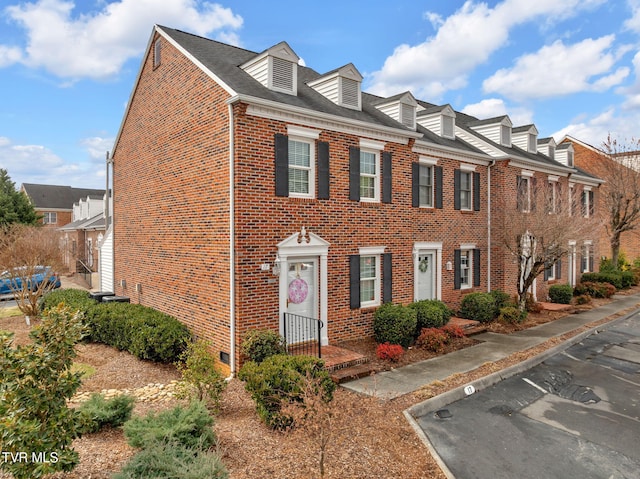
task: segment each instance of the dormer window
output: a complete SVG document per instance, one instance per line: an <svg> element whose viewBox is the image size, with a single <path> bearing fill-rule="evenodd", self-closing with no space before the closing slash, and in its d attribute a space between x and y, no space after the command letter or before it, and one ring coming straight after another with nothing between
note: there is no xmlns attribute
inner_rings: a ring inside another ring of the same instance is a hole
<svg viewBox="0 0 640 479"><path fill-rule="evenodd" d="M553 145L549 145L548 151L548 155L551 159L555 159L555 146Z"/></svg>
<svg viewBox="0 0 640 479"><path fill-rule="evenodd" d="M454 127L454 118L449 116L442 116L442 136L451 139L455 138Z"/></svg>
<svg viewBox="0 0 640 479"><path fill-rule="evenodd" d="M573 151L569 151L571 150L567 151L567 166L572 167L574 166L574 156Z"/></svg>
<svg viewBox="0 0 640 479"><path fill-rule="evenodd" d="M537 136L534 134L529 134L528 137L528 151L534 153L537 151Z"/></svg>
<svg viewBox="0 0 640 479"><path fill-rule="evenodd" d="M375 106L379 110L400 123L410 129L415 130L416 126L416 117L417 103L410 91L384 100Z"/></svg>
<svg viewBox="0 0 640 479"><path fill-rule="evenodd" d="M427 108L423 108L418 112L416 120L419 125L444 138L455 139L455 120L456 116L455 112L450 105L445 105L443 106L434 106Z"/></svg>
<svg viewBox="0 0 640 479"><path fill-rule="evenodd" d="M297 95L297 69L299 58L295 53L284 41L274 46L242 65L241 68L264 86L271 90L285 93L293 95Z"/></svg>
<svg viewBox="0 0 640 479"><path fill-rule="evenodd" d="M337 105L356 110L361 110L361 88L362 76L352 63L328 73L315 80L308 82L309 86Z"/></svg>
<svg viewBox="0 0 640 479"><path fill-rule="evenodd" d="M504 146L511 146L511 127L507 125L502 125L501 128L501 139L500 143Z"/></svg>

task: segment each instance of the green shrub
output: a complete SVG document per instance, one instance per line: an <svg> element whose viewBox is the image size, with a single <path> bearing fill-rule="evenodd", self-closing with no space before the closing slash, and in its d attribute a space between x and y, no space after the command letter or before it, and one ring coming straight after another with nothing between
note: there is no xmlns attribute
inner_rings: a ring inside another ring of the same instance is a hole
<svg viewBox="0 0 640 479"><path fill-rule="evenodd" d="M609 283L595 282L585 281L587 282L581 282L576 285L574 289L574 295L578 296L581 295L587 295L593 298L609 298L615 294L616 289L613 285Z"/></svg>
<svg viewBox="0 0 640 479"><path fill-rule="evenodd" d="M494 296L489 293L477 292L473 292L464 296L461 303L460 315L464 318L479 321L483 323L491 322L495 317L495 301Z"/></svg>
<svg viewBox="0 0 640 479"><path fill-rule="evenodd" d="M130 419L131 414L135 401L135 397L128 395L119 395L107 400L103 394L93 393L89 399L80 405L79 410L85 419L83 430L84 433L93 433L99 431L103 426L117 427L122 425Z"/></svg>
<svg viewBox="0 0 640 479"><path fill-rule="evenodd" d="M197 448L187 448L175 443L162 443L154 442L138 453L123 467L122 471L112 476L115 479L224 479L228 478L228 474L223 464L217 454Z"/></svg>
<svg viewBox="0 0 640 479"><path fill-rule="evenodd" d="M336 386L325 369L323 360L308 356L273 355L269 357L260 363L250 361L244 364L238 375L239 379L245 382L245 388L251 395L256 404L256 410L261 419L270 427L276 429L284 429L291 426L293 421L291 417L281 412L283 406L288 403L303 402L302 398L304 382L308 378L318 381L321 385L323 398L327 402L331 400Z"/></svg>
<svg viewBox="0 0 640 479"><path fill-rule="evenodd" d="M448 306L443 302L438 300L420 300L412 303L408 306L416 311L416 315L417 325L416 329L418 334L423 328L435 327L437 328L444 326L449 320L452 314L452 312Z"/></svg>
<svg viewBox="0 0 640 479"><path fill-rule="evenodd" d="M81 372L71 373L72 362L76 355L75 346L81 339L85 332L80 313L65 306L60 305L46 310L41 324L32 330L30 343L13 347L11 333L0 333L0 450L6 453L26 452L45 455L48 459L53 453L57 453L57 461L42 462L32 461L9 461L0 459L0 470L7 470L17 479L29 479L38 478L57 471L71 471L78 462L78 455L72 448L72 441L80 435L83 421L80 412L68 407L67 402L81 385Z"/></svg>
<svg viewBox="0 0 640 479"><path fill-rule="evenodd" d="M243 337L241 344L241 352L249 360L258 363L262 362L267 358L274 355L286 353L286 343L285 338L279 335L276 331L270 330L249 330Z"/></svg>
<svg viewBox="0 0 640 479"><path fill-rule="evenodd" d="M561 304L570 304L573 297L573 287L568 284L554 284L549 287L549 292L548 292L551 302Z"/></svg>
<svg viewBox="0 0 640 479"><path fill-rule="evenodd" d="M637 278L636 274L632 271L622 271L620 274L621 276L622 289L627 289L638 284Z"/></svg>
<svg viewBox="0 0 640 479"><path fill-rule="evenodd" d="M150 308L138 305L129 305L135 308L135 318L131 326L132 330L131 343L128 349L129 352L139 358L164 363L173 363L178 360L192 338L186 326L174 317Z"/></svg>
<svg viewBox="0 0 640 479"><path fill-rule="evenodd" d="M91 299L88 291L71 288L66 289L59 289L51 291L40 298L40 310L43 311L54 307L61 303L62 303L73 311L80 311L86 313L89 309L98 304L95 300Z"/></svg>
<svg viewBox="0 0 640 479"><path fill-rule="evenodd" d="M506 306L501 309L498 318L500 322L511 324L515 324L520 323L526 319L527 315L527 311L522 311L518 308L514 306Z"/></svg>
<svg viewBox="0 0 640 479"><path fill-rule="evenodd" d="M178 397L187 397L205 402L209 409L215 412L219 412L222 394L227 385L224 377L216 368L214 356L209 351L209 343L203 340L199 340L188 345L186 350L183 354L180 361L176 365L182 376L182 380L178 385Z"/></svg>
<svg viewBox="0 0 640 479"><path fill-rule="evenodd" d="M495 304L495 308L494 317L498 317L502 308L508 306L514 306L513 302L511 298L508 294L501 290L491 290L490 293L494 299Z"/></svg>
<svg viewBox="0 0 640 479"><path fill-rule="evenodd" d="M190 334L186 326L173 317L148 307L137 304L121 303L97 303L87 314L91 340L107 344L121 350L125 350L139 358L160 362L171 363L177 361L190 340Z"/></svg>
<svg viewBox="0 0 640 479"><path fill-rule="evenodd" d="M584 273L581 278L580 282L608 283L612 285L617 289L622 289L622 275L618 270L613 272L593 273Z"/></svg>
<svg viewBox="0 0 640 479"><path fill-rule="evenodd" d="M415 309L405 306L389 303L385 303L375 311L373 321L374 338L377 343L383 343L398 344L406 348L410 345L414 338L417 322L417 314Z"/></svg>
<svg viewBox="0 0 640 479"><path fill-rule="evenodd" d="M124 423L124 432L129 444L134 447L148 447L152 442L175 443L188 448L208 448L215 442L216 438L212 427L213 420L203 402L192 401L187 408L180 406L157 413L151 412L142 417L135 417Z"/></svg>

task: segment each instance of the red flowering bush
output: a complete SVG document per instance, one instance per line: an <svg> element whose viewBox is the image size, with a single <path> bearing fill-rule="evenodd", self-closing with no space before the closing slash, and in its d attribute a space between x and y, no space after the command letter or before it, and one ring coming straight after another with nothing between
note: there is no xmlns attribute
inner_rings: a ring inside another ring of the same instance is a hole
<svg viewBox="0 0 640 479"><path fill-rule="evenodd" d="M416 342L418 346L434 352L440 351L449 340L448 334L440 328L423 328Z"/></svg>
<svg viewBox="0 0 640 479"><path fill-rule="evenodd" d="M379 344L376 351L376 354L379 359L385 360L389 360L395 362L401 358L404 353L404 348L400 345L395 344L391 344L388 342L384 342L386 343Z"/></svg>
<svg viewBox="0 0 640 479"><path fill-rule="evenodd" d="M457 338L462 338L466 337L466 335L464 331L460 326L451 324L453 325L446 325L441 328L441 330L445 332L448 337L449 340Z"/></svg>

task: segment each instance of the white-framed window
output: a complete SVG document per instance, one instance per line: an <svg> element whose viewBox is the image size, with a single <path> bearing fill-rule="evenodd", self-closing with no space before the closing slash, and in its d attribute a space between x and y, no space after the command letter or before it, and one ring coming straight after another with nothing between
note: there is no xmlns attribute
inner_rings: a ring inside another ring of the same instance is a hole
<svg viewBox="0 0 640 479"><path fill-rule="evenodd" d="M558 190L559 187L557 182L557 178L553 177L553 178L550 177L548 182L547 203L547 213L552 214L556 214L558 211L558 203L559 199Z"/></svg>
<svg viewBox="0 0 640 479"><path fill-rule="evenodd" d="M586 218L588 218L594 215L594 193L590 187L584 186L581 196L582 215Z"/></svg>
<svg viewBox="0 0 640 479"><path fill-rule="evenodd" d="M381 262L384 251L384 247L364 247L359 249L360 257L360 307L371 307L381 305Z"/></svg>
<svg viewBox="0 0 640 479"><path fill-rule="evenodd" d="M473 180L473 172L461 170L460 173L460 188L459 192L460 196L460 204L461 210L472 210Z"/></svg>
<svg viewBox="0 0 640 479"><path fill-rule="evenodd" d="M380 152L368 149L360 148L360 197L361 201L378 202L380 198Z"/></svg>
<svg viewBox="0 0 640 479"><path fill-rule="evenodd" d="M43 224L57 224L57 213L55 212L44 212L43 215Z"/></svg>
<svg viewBox="0 0 640 479"><path fill-rule="evenodd" d="M288 174L289 188L289 195L292 197L314 197L315 173L315 144L313 140L290 137L288 144L288 152L289 170Z"/></svg>
<svg viewBox="0 0 640 479"><path fill-rule="evenodd" d="M419 164L419 207L432 208L434 205L434 169L432 165L426 164Z"/></svg>
<svg viewBox="0 0 640 479"><path fill-rule="evenodd" d="M460 250L460 289L470 288L472 284L471 282L473 262L472 255L472 250L466 249Z"/></svg>

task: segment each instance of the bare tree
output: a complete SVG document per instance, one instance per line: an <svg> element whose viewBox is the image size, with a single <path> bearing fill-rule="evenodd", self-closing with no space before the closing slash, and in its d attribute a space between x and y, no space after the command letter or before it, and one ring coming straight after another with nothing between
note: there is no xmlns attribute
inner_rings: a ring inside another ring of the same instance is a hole
<svg viewBox="0 0 640 479"><path fill-rule="evenodd" d="M37 317L39 313L38 300L45 294L55 288L56 282L51 280L51 274L55 274L63 265L62 252L60 247L58 233L54 230L47 228L17 224L13 224L0 229L0 272L5 272L14 289L14 297L21 311L28 317ZM42 271L42 267L48 267L43 281L39 282L32 281L35 275Z"/></svg>
<svg viewBox="0 0 640 479"><path fill-rule="evenodd" d="M595 218L585 218L581 206L580 198L577 193L571 194L555 182L536 186L534 181L519 185L517 208L514 209L513 198L504 198L498 201L504 203L496 205L506 213L501 215L500 240L517 264L517 283L518 305L520 310L525 310L527 296L536 278L569 254L570 243L590 236L597 227Z"/></svg>
<svg viewBox="0 0 640 479"><path fill-rule="evenodd" d="M634 140L621 143L609 136L603 144L603 154L601 158L594 157L590 163L593 167L595 173L606 181L603 187L602 199L604 222L610 244L612 265L617 268L620 251L622 233L637 230L640 223L640 140ZM592 155L598 155L594 151Z"/></svg>

